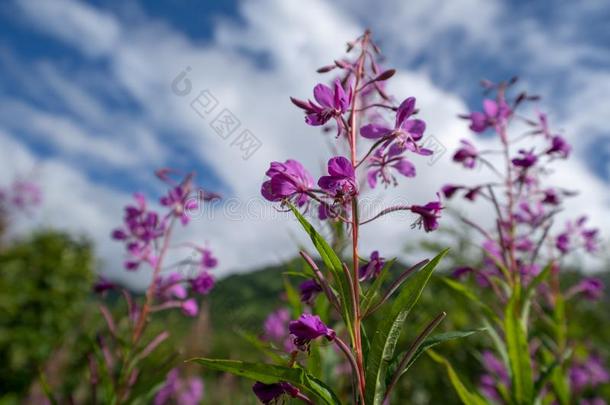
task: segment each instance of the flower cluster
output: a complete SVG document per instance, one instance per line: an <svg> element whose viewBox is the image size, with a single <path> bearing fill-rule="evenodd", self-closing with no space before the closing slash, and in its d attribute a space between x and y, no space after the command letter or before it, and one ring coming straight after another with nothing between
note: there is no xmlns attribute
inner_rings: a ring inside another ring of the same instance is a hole
<svg viewBox="0 0 610 405"><path fill-rule="evenodd" d="M416 167L408 158L408 154L428 156L434 152L422 146L426 125L423 120L414 118L417 113L415 97L408 97L396 106L384 92L382 84L394 74L393 70L380 71L376 63L371 64L371 71L365 68L358 74L357 66L363 62L359 59L353 62L339 61L320 70L326 72L338 69L342 72L334 82L332 88L320 83L314 89L314 101L307 101L291 98L292 102L304 111L306 123L313 126L325 125L332 119L336 122L338 139L346 141L351 152L350 158L342 156L331 157L327 164L327 174L320 176L317 182L301 163L292 159L282 162L272 162L266 174L269 179L262 184L261 193L268 201L290 203L302 208L314 202L318 205L318 215L322 221L330 218L349 222L350 206L362 192L359 179L359 169L367 169L363 176L371 189L380 184L398 186L397 174L409 178L416 177ZM424 205L405 206L400 208L420 215L418 222L423 224L426 231L436 230L441 206L437 201ZM357 134L365 140L371 140L366 153L359 159L356 154ZM388 124L379 119L380 111L394 111L394 124ZM351 118L358 112L365 123L360 125Z"/></svg>
<svg viewBox="0 0 610 405"><path fill-rule="evenodd" d="M478 166L489 168L495 178L487 183L471 185L446 184L441 190L445 198L450 200L461 194L466 201L482 200L489 202L496 216L494 225L490 228L461 216L464 223L475 229L483 238L481 245L484 257L480 267L462 266L452 272L453 277L460 279L472 274L479 285L494 292L497 300L505 305L512 302L521 307L528 307L534 300L539 311L548 311L559 329L566 327L565 313L558 312L558 303L575 296L591 300L599 299L603 291L603 283L595 277L586 278L564 291L559 282L559 273L568 254L579 250L591 254L599 249L599 231L587 225L587 218L583 216L573 221L569 221L561 232L555 235L555 217L561 211L564 199L574 195L571 191L549 186L546 181L553 164L570 156L571 147L561 135L551 132L547 116L541 112L531 119L520 111L522 104L540 99L524 92L511 97L510 92L517 79L504 83L484 82L487 94L494 93L496 97L483 99L483 110L461 116L470 122L470 129L476 134L493 132L499 144L499 149L479 150L468 140L462 140L461 145L453 156L453 161L470 170ZM510 361L506 364L487 350L481 357L487 373L482 376L479 386L481 392L491 399L502 402L500 393L512 389L510 375L515 372L514 367L524 367ZM559 340L554 349L545 347L532 353L529 366L532 376L536 377L535 371L548 367L542 354L547 350L554 350L553 357L561 358L565 349L564 336L550 336ZM575 380L582 376L583 367L573 363L570 374L575 402L580 396ZM515 136L508 131L514 121L519 121L527 127L526 133ZM490 155L503 156L503 167L486 158ZM529 313L518 320L528 326ZM504 307L499 315L506 317L510 315ZM497 336L507 336L501 326ZM539 343L529 341L530 347L540 347ZM522 294L529 288L533 289L530 295ZM524 382L520 384L535 384L531 381Z"/></svg>
<svg viewBox="0 0 610 405"><path fill-rule="evenodd" d="M205 194L202 189L194 189L192 182L193 175L189 174L177 183L170 177L171 171L167 169L157 171L157 177L170 186L168 193L159 199L159 205L166 210L162 215L151 208L144 195L138 192L134 196L135 203L126 206L124 210L123 226L112 231L112 238L124 243L127 255L124 265L127 270L136 271L144 264L148 265L155 274L153 281L155 297L159 305L158 309L179 307L188 316L195 316L198 311L197 299L189 298L189 290L195 294L206 295L212 290L215 281L210 271L216 267L218 262L209 248L193 244L183 244L191 250L190 259L180 262L188 272L174 272L167 274L162 273L162 255L166 254L169 247L170 230L176 220L185 226L190 222L189 213L202 203L218 196Z"/></svg>
<svg viewBox="0 0 610 405"><path fill-rule="evenodd" d="M395 211L407 211L417 216L412 225L430 232L437 229L443 207L439 198L428 203L394 206L383 209L368 218L359 218L359 200L365 192L382 184L386 186L399 186L398 177L413 178L417 173L415 164L411 159L430 155L434 152L424 146L426 123L417 117L416 97L407 97L398 102L385 92L385 84L396 72L392 69L381 69L377 61L379 52L368 31L348 46L348 53L358 49L356 57L337 60L332 64L318 69L319 73L336 72L330 86L319 84L314 87L312 100L291 99L292 103L304 112L306 124L336 132L337 151L350 151L344 155L331 156L327 161L326 172L315 178L299 161L292 159L271 163L261 188L263 198L299 213L311 210L317 211L318 219L335 227L346 225L351 237L352 251L352 262L350 266L344 265L344 276L334 274L330 281L305 252L300 252L312 272L299 286L301 302L312 312L317 309L316 296L323 295L337 312L344 314L349 301L356 311L353 325L349 325L352 348L348 347L332 328L328 327L319 316L307 312L287 324L288 311L282 310L270 314L265 323L264 340L280 344L295 355L300 352L309 353L313 341L324 338L345 355L357 385L354 389L359 403L363 403L365 374L360 325L364 315L359 313L361 283L377 279L384 270L386 261L377 250L372 252L369 261L358 256L359 227ZM294 396L296 392L280 382L271 385L258 382L253 389L261 401L266 403L287 394ZM344 277L341 296L337 296L338 277ZM376 310L389 297L388 293L372 310ZM392 115L392 123L387 123L384 112ZM286 338L288 332L292 340L287 345Z"/></svg>
<svg viewBox="0 0 610 405"><path fill-rule="evenodd" d="M109 386L114 388L112 394L120 402L131 402L136 399L135 387L138 383L142 365L140 363L171 335L166 329L151 338L145 334L152 315L158 312L176 308L188 317L195 317L199 311L197 295L207 295L215 285L212 270L218 266L218 260L208 247L189 242L173 244L174 229L178 226L187 226L191 221L190 213L200 204L218 197L214 194L209 194L194 186L192 173L174 181L175 171L164 169L156 173L157 177L169 187L167 193L160 198L157 207L138 192L134 196L134 203L127 205L124 210L123 225L112 232L112 238L124 244L127 258L123 264L127 271L149 271L151 276L145 295L140 301L125 289L121 290L127 306L126 322L127 328L117 328L120 320L101 302L99 306L108 330L107 334L100 333L97 339L102 356L99 364L92 360L90 365L92 378L99 374L99 370L119 368L129 370L129 375L109 373ZM167 376L164 384L156 394L153 403L158 405L174 403L187 404L198 404L203 396L203 383L198 377L182 378L178 369L173 369ZM118 288L116 284L101 276L92 288L104 297L107 291ZM188 255L186 259L171 264L167 264L170 249L175 253L184 248ZM130 336L121 336L126 332ZM97 382L92 382L93 388Z"/></svg>

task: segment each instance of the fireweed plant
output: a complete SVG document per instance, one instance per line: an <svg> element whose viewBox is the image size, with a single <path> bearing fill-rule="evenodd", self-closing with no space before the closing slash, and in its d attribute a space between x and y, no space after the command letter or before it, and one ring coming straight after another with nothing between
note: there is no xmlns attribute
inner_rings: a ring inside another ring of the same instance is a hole
<svg viewBox="0 0 610 405"><path fill-rule="evenodd" d="M199 205L219 197L194 186L194 174L188 174L184 178L176 180L177 173L167 168L156 172L157 177L169 187L167 193L160 198L159 202L164 212L157 212L151 208L144 195L135 193L134 202L125 206L123 225L113 231L112 238L125 246L125 258L124 265L126 272L145 271L151 273L150 282L142 299L137 298L123 288L122 293L126 303L128 313L123 316L114 316L105 304L99 306L108 330L97 335L97 351L90 356L91 394L94 400L102 398L104 403L126 403L155 392L154 405L160 405L177 401L182 404L198 404L203 397L203 383L196 377L182 378L177 368L160 375L161 380L149 378L151 373L146 373L145 381L140 380L141 363L170 336L169 331L164 330L151 336L145 333L153 315L166 310L178 310L188 317L195 317L198 313L198 296L209 294L214 285L214 278L211 272L219 264L209 247L188 242L174 243L174 235L177 228L186 227L191 221L190 215ZM167 263L169 249L186 249L189 258L176 263ZM98 293L105 296L107 291L116 288L115 284L101 278L93 289ZM165 382L159 387L165 377Z"/></svg>
<svg viewBox="0 0 610 405"><path fill-rule="evenodd" d="M587 225L586 217L575 218L557 232L556 216L562 209L563 201L575 193L545 184L553 166L570 157L571 148L564 138L550 129L546 115L538 111L529 118L526 104L537 102L538 98L521 92L511 97L516 79L500 83L482 82L487 96L483 101L482 110L463 116L476 136L493 136L497 141L497 149L479 150L468 140L463 140L452 160L470 170L479 167L490 172L490 182L473 185L446 184L442 191L446 200L460 196L467 200L488 203L495 214L495 220L491 227L465 217L460 218L481 236L484 260L480 268L458 267L445 282L473 302L480 311L495 346L495 351L484 351L480 357L486 373L478 381L479 393L466 389L447 361L439 356L433 356L448 367L453 385L465 404L499 403L508 404L606 404L601 398L594 398L593 388L610 380L610 376L595 353L587 353L587 346L571 340L567 333L566 307L578 300L595 300L601 297L603 286L601 280L587 277L576 285L564 286L559 284L559 274L569 254L579 250L592 254L598 249L598 230ZM488 158L492 155L501 155L502 167L495 166ZM472 290L465 278L471 278L474 285L480 287L481 291ZM514 127L525 129L523 133Z"/></svg>
<svg viewBox="0 0 610 405"><path fill-rule="evenodd" d="M211 369L228 372L255 380L253 392L263 404L276 403L291 397L306 403L340 404L339 392L320 380L308 361L321 345L333 346L348 362L352 383L352 404L389 404L398 380L426 349L447 339L458 337L459 333L429 337L445 316L443 312L429 322L410 345L397 352L397 343L409 313L445 252L405 270L390 282L388 268L393 261L384 259L381 253L374 251L367 260L360 257L359 234L366 224L394 211L409 211L416 217L413 226L429 232L437 229L442 208L440 198L422 205L391 206L363 219L359 213L359 201L367 187L396 186L399 179L415 177L416 169L409 159L413 155L429 156L433 152L422 146L426 124L418 117L415 97L397 100L385 93L385 83L396 71L378 67L379 51L368 31L347 46L347 56L319 69L318 73L339 72L330 85L318 84L313 90L313 100L290 99L304 113L306 125L325 128L335 135L337 149L346 153L328 159L326 173L316 180L302 164L293 159L271 163L260 192L268 200L293 213L309 236L324 264L323 269L304 251L299 252L307 266L303 274L309 279L299 286L300 299L310 308L294 319L285 309L268 318L264 332L287 352L274 365L230 360L193 359ZM351 242L351 260L345 263L302 214L306 212L316 213L320 220L343 226ZM325 298L332 316L314 312L311 304L317 294ZM393 123L384 122L383 113L391 113ZM371 315L380 312L380 320L372 325Z"/></svg>

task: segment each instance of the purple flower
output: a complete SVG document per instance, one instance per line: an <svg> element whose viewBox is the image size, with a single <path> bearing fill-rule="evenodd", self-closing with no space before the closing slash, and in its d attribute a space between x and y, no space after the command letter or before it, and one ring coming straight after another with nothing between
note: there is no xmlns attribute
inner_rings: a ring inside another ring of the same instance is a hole
<svg viewBox="0 0 610 405"><path fill-rule="evenodd" d="M354 169L350 161L344 157L340 156L331 158L328 162L328 171L329 175L320 177L318 184L320 187L338 200L344 200L357 194L358 192L358 188L356 182Z"/></svg>
<svg viewBox="0 0 610 405"><path fill-rule="evenodd" d="M598 235L599 229L586 229L581 232L581 236L584 242L585 250L590 253L596 252L598 249Z"/></svg>
<svg viewBox="0 0 610 405"><path fill-rule="evenodd" d="M378 251L373 251L370 256L369 262L360 266L359 271L359 277L360 281L363 281L378 277L385 264L385 258L381 257L380 256Z"/></svg>
<svg viewBox="0 0 610 405"><path fill-rule="evenodd" d="M197 199L189 199L190 195L190 179L188 178L184 183L172 188L168 191L167 195L160 198L160 205L171 208L174 216L181 219L180 220L183 225L187 225L190 219L188 215L189 210L197 208Z"/></svg>
<svg viewBox="0 0 610 405"><path fill-rule="evenodd" d="M437 201L430 202L423 206L416 205L412 205L410 208L411 212L418 214L421 217L415 222L414 226L423 226L425 231L428 232L436 230L438 227L438 220L440 217L440 213L443 208L440 199Z"/></svg>
<svg viewBox="0 0 610 405"><path fill-rule="evenodd" d="M544 221L545 217L545 212L542 203L531 204L526 201L522 201L518 206L516 211L514 215L515 219L518 223L528 224L534 227L540 225Z"/></svg>
<svg viewBox="0 0 610 405"><path fill-rule="evenodd" d="M415 153L426 156L430 155L433 153L430 149L423 148L416 143L422 139L426 126L424 121L417 119L409 119L415 112L415 105L416 99L413 97L409 97L401 103L397 110L394 128L378 124L368 124L360 128L360 132L362 136L369 139L388 138L383 147L392 144L393 153L400 154L405 150L409 150Z"/></svg>
<svg viewBox="0 0 610 405"><path fill-rule="evenodd" d="M453 157L453 161L461 163L466 168L474 168L478 154L476 149L473 144L466 140L461 140L462 145L456 152Z"/></svg>
<svg viewBox="0 0 610 405"><path fill-rule="evenodd" d="M556 156L566 159L568 157L571 151L571 147L565 140L565 139L557 135L552 137L550 146L545 153L549 155Z"/></svg>
<svg viewBox="0 0 610 405"><path fill-rule="evenodd" d="M263 340L282 344L286 352L290 352L294 350L294 346L287 331L289 320L290 322L290 314L288 310L284 308L281 308L276 311L269 314L264 323L263 328L264 332L262 336Z"/></svg>
<svg viewBox="0 0 610 405"><path fill-rule="evenodd" d="M214 277L206 271L201 271L198 276L190 280L189 280L192 290L196 293L203 295L207 294L213 289L215 282Z"/></svg>
<svg viewBox="0 0 610 405"><path fill-rule="evenodd" d="M568 252L570 248L570 238L569 233L565 232L557 236L555 243L556 248L562 253L564 254Z"/></svg>
<svg viewBox="0 0 610 405"><path fill-rule="evenodd" d="M602 280L598 278L591 277L587 277L578 283L573 289L574 293L580 293L588 300L594 301L598 300L602 297L604 288L604 284Z"/></svg>
<svg viewBox="0 0 610 405"><path fill-rule="evenodd" d="M158 299L165 301L176 299L185 299L187 296L187 291L183 284L183 278L181 274L174 272L165 277L160 276L155 280L156 284L156 288L155 291Z"/></svg>
<svg viewBox="0 0 610 405"><path fill-rule="evenodd" d="M497 383L494 377L488 374L485 374L481 376L479 383L479 390L487 397L495 401L500 401L502 397L496 387Z"/></svg>
<svg viewBox="0 0 610 405"><path fill-rule="evenodd" d="M95 284L94 283L93 289L95 293L102 293L109 290L113 289L117 286L116 285L108 280L104 277L100 276Z"/></svg>
<svg viewBox="0 0 610 405"><path fill-rule="evenodd" d="M527 252L532 252L535 247L535 245L533 241L524 235L523 237L519 237L515 242L515 247L518 251Z"/></svg>
<svg viewBox="0 0 610 405"><path fill-rule="evenodd" d="M165 222L160 220L158 214L155 212L148 210L145 198L142 194L137 193L133 195L137 204L126 206L124 212L124 226L111 232L113 239L124 241L127 253L132 257L124 263L127 270L136 270L143 261L148 263L154 266L156 259L153 254L152 242L164 235L165 229Z"/></svg>
<svg viewBox="0 0 610 405"><path fill-rule="evenodd" d="M463 267L458 267L454 269L451 273L451 277L458 279L462 279L467 275L472 273L475 271L472 267L466 266L461 266Z"/></svg>
<svg viewBox="0 0 610 405"><path fill-rule="evenodd" d="M410 161L403 157L399 156L400 152L395 150L390 149L389 153L384 153L383 148L378 148L373 156L369 158L369 171L367 177L370 188L375 188L378 178L381 178L381 182L386 185L392 183L393 185L397 185L396 178L390 173L390 168L394 169L399 173L406 177L415 177L416 173L415 167Z"/></svg>
<svg viewBox="0 0 610 405"><path fill-rule="evenodd" d="M177 396L177 403L184 405L199 405L203 397L204 391L204 386L203 382L200 378L196 377L190 377L189 379L183 382L183 386L181 391Z"/></svg>
<svg viewBox="0 0 610 405"><path fill-rule="evenodd" d="M588 387L594 388L599 385L610 381L610 374L606 368L604 367L600 358L596 356L591 356L584 362L575 362L572 366L569 371L570 384L573 391L579 392Z"/></svg>
<svg viewBox="0 0 610 405"><path fill-rule="evenodd" d="M531 151L519 150L520 158L513 158L512 161L513 165L525 169L527 169L535 165L538 159L536 155Z"/></svg>
<svg viewBox="0 0 610 405"><path fill-rule="evenodd" d="M195 317L197 315L198 311L198 305L196 300L191 298L182 302L181 307L184 314L191 317Z"/></svg>
<svg viewBox="0 0 610 405"><path fill-rule="evenodd" d="M163 405L167 404L178 389L179 381L178 369L172 369L167 375L164 385L160 389L155 396L154 405Z"/></svg>
<svg viewBox="0 0 610 405"><path fill-rule="evenodd" d="M322 291L322 288L315 280L311 279L303 282L299 285L300 297L301 301L310 305L312 304L318 294L318 293Z"/></svg>
<svg viewBox="0 0 610 405"><path fill-rule="evenodd" d="M442 187L441 191L444 197L448 199L452 198L455 193L459 190L463 188L462 186L447 184Z"/></svg>
<svg viewBox="0 0 610 405"><path fill-rule="evenodd" d="M475 200L478 196L481 190L481 188L479 185L478 187L474 187L469 189L468 190L464 195L464 198L468 199L470 201L475 201Z"/></svg>
<svg viewBox="0 0 610 405"><path fill-rule="evenodd" d="M263 183L261 189L261 193L267 200L275 202L290 198L299 206L303 205L309 200L308 191L313 187L314 182L311 176L298 161L289 159L283 163L277 162L272 162L266 174L270 179Z"/></svg>
<svg viewBox="0 0 610 405"><path fill-rule="evenodd" d="M311 340L324 336L330 341L334 340L336 334L334 330L327 327L318 316L305 313L300 316L299 320L291 321L289 324L289 332L295 337L294 342L297 347L302 348L307 346Z"/></svg>
<svg viewBox="0 0 610 405"><path fill-rule="evenodd" d="M482 360L484 368L490 373L498 378L501 382L505 383L509 383L509 376L506 367L491 351L485 350L482 355Z"/></svg>
<svg viewBox="0 0 610 405"><path fill-rule="evenodd" d="M488 128L504 124L512 112L510 108L504 100L497 101L490 99L483 99L483 112L473 112L467 117L471 122L470 129L477 133L482 133Z"/></svg>
<svg viewBox="0 0 610 405"><path fill-rule="evenodd" d="M200 248L198 249L201 254L201 267L205 270L213 269L214 268L218 265L218 261L216 257L214 257L212 251L206 248Z"/></svg>
<svg viewBox="0 0 610 405"><path fill-rule="evenodd" d="M285 394L289 395L294 398L299 394L299 390L295 387L289 383L285 382L281 382L272 384L265 384L261 382L257 382L253 385L252 389L255 394L258 398L263 404L270 404L278 399Z"/></svg>
<svg viewBox="0 0 610 405"><path fill-rule="evenodd" d="M555 206L559 205L561 201L559 196L555 189L550 188L543 191L544 196L541 202L544 204L552 205Z"/></svg>
<svg viewBox="0 0 610 405"><path fill-rule="evenodd" d="M339 117L347 111L351 103L352 97L352 90L350 85L346 93L339 80L335 80L333 89L323 84L319 84L315 87L313 92L316 103L310 100L304 101L291 97L291 101L298 107L304 110L306 114L305 122L310 125L315 126L323 125L332 118L336 118L340 129L343 125Z"/></svg>

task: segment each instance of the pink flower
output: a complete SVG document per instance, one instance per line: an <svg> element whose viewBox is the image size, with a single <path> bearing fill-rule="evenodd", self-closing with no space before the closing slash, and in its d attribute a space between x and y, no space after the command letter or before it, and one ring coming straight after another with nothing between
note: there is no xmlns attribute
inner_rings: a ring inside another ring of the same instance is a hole
<svg viewBox="0 0 610 405"><path fill-rule="evenodd" d="M340 129L343 125L339 117L346 112L352 101L352 90L350 85L346 93L339 80L335 80L333 89L323 84L318 84L313 91L315 102L310 100L304 101L291 97L291 101L298 107L304 110L306 114L305 121L308 125L317 126L323 125L332 118L336 118Z"/></svg>
<svg viewBox="0 0 610 405"><path fill-rule="evenodd" d="M198 276L190 280L191 289L196 293L203 295L207 294L213 289L215 282L214 277L206 271L201 271Z"/></svg>
<svg viewBox="0 0 610 405"><path fill-rule="evenodd" d="M413 225L421 226L423 225L425 231L430 232L436 230L438 227L438 220L440 217L440 213L443 208L439 197L439 200L427 203L423 206L416 205L412 205L410 208L411 212L418 214L421 218Z"/></svg>
<svg viewBox="0 0 610 405"><path fill-rule="evenodd" d="M358 193L358 188L356 182L354 169L350 161L344 157L339 156L331 158L328 162L328 171L329 175L320 177L318 183L319 187L338 200L346 200Z"/></svg>
<svg viewBox="0 0 610 405"><path fill-rule="evenodd" d="M360 129L361 136L370 139L388 138L383 146L384 148L391 144L391 151L393 155L397 155L406 150L422 155L427 156L434 153L430 150L422 147L417 143L422 139L426 126L424 121L417 119L409 119L415 112L415 105L416 99L413 97L409 97L401 103L396 113L395 124L393 128L384 125L376 124L367 124Z"/></svg>
<svg viewBox="0 0 610 405"><path fill-rule="evenodd" d="M466 140L461 140L462 145L456 152L453 157L453 161L461 163L466 168L474 168L478 154L476 149L473 144Z"/></svg>
<svg viewBox="0 0 610 405"><path fill-rule="evenodd" d="M485 99L483 102L483 112L472 112L468 117L471 122L470 129L477 133L482 133L488 128L504 124L512 112L510 108L503 99L497 101L490 99Z"/></svg>
<svg viewBox="0 0 610 405"><path fill-rule="evenodd" d="M396 177L389 171L392 169L406 177L415 177L416 173L415 167L410 161L403 157L397 155L397 151L390 150L388 153L384 153L384 149L380 148L375 151L374 156L369 158L369 171L367 177L370 188L375 188L378 178L380 178L382 183L386 185L392 183L397 186Z"/></svg>
<svg viewBox="0 0 610 405"><path fill-rule="evenodd" d="M198 310L198 305L196 300L192 298L182 302L181 307L184 314L191 317L195 317L197 315L199 308Z"/></svg>
<svg viewBox="0 0 610 405"><path fill-rule="evenodd" d="M327 340L331 341L335 339L336 334L334 330L327 327L318 316L305 313L300 316L301 317L297 320L289 322L289 332L295 337L294 342L297 347L302 348L307 346L311 340L313 340L323 336L327 338Z"/></svg>
<svg viewBox="0 0 610 405"><path fill-rule="evenodd" d="M298 161L289 159L283 163L277 162L272 162L269 169L266 174L270 179L263 183L261 189L261 194L268 200L274 202L281 201L285 199L293 199L298 206L304 205L309 199L308 192L313 186L314 182L311 176Z"/></svg>

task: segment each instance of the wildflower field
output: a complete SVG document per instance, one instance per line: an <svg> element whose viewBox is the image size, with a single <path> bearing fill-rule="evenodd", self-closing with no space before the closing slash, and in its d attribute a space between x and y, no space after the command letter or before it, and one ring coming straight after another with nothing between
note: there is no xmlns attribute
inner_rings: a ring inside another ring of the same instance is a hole
<svg viewBox="0 0 610 405"><path fill-rule="evenodd" d="M511 3L437 2L437 18L421 1L410 5L389 0L377 6L384 23L369 14L374 4L314 1L304 9L273 0L238 2L239 20L219 5L91 4L74 0L53 2L15 1L0 7L0 17L6 19L6 46L0 45L0 62L4 73L0 135L0 358L0 404L346 404L369 405L412 404L602 405L610 402L610 340L608 228L607 130L602 128L604 86L610 83L610 63L597 41L569 30L555 31L558 20L573 28L585 17L596 27L608 5L578 6L552 20L543 11ZM521 42L499 31L480 36L480 31L523 14L530 23L516 26L525 33ZM599 80L589 87L580 75L594 65ZM388 27L393 22L407 24L406 39ZM22 73L32 70L40 84L28 86ZM198 6L214 17L197 19ZM480 13L480 22L468 18L469 12ZM464 63L461 51L473 53Z"/></svg>

